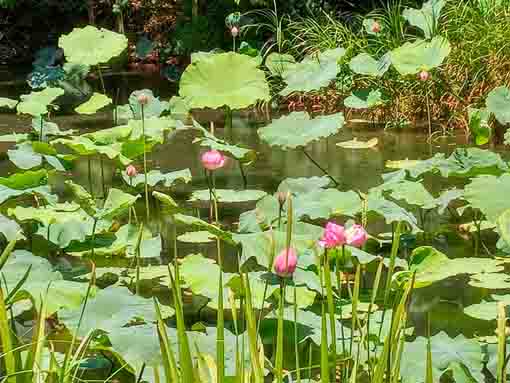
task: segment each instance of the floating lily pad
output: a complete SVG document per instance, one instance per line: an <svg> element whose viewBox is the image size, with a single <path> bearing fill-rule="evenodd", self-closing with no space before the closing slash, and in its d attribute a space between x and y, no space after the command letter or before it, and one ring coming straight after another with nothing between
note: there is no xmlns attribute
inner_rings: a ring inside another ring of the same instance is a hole
<svg viewBox="0 0 510 383"><path fill-rule="evenodd" d="M510 88L503 86L496 88L490 92L487 98L486 105L487 103L487 110L495 115L498 122L504 125L506 124L510 124Z"/></svg>
<svg viewBox="0 0 510 383"><path fill-rule="evenodd" d="M177 237L178 241L185 243L210 243L215 241L216 238L217 237L207 231L196 231L194 232L189 232L181 235Z"/></svg>
<svg viewBox="0 0 510 383"><path fill-rule="evenodd" d="M492 295L492 297L496 301L487 301L465 307L464 309L464 313L469 316L477 319L489 321L497 319L498 311L498 306L499 302L503 302L506 305L510 305L510 295Z"/></svg>
<svg viewBox="0 0 510 383"><path fill-rule="evenodd" d="M378 143L378 139L376 138L371 139L367 141L360 141L355 137L351 140L338 143L336 145L342 148L349 149L365 149L374 148Z"/></svg>
<svg viewBox="0 0 510 383"><path fill-rule="evenodd" d="M510 289L510 275L499 273L481 273L479 274L475 274L470 277L469 285L475 287L487 289L491 290L504 289Z"/></svg>
<svg viewBox="0 0 510 383"><path fill-rule="evenodd" d="M208 223L198 218L177 213L173 216L175 221L182 224L189 226L197 230L202 231L206 231L233 245L237 245L236 241L234 241L232 237L232 233L222 230L216 226Z"/></svg>
<svg viewBox="0 0 510 383"><path fill-rule="evenodd" d="M363 75L379 77L383 76L387 71L391 64L390 54L386 54L378 60L374 59L373 57L366 53L360 53L352 59L349 64L350 69L355 73Z"/></svg>
<svg viewBox="0 0 510 383"><path fill-rule="evenodd" d="M380 90L371 90L366 89L362 90L353 91L344 101L344 105L349 108L356 109L368 109L384 104L383 96Z"/></svg>
<svg viewBox="0 0 510 383"><path fill-rule="evenodd" d="M99 110L111 104L112 100L105 95L95 92L89 100L78 107L74 110L78 113L81 114L91 115L94 114Z"/></svg>
<svg viewBox="0 0 510 383"><path fill-rule="evenodd" d="M267 195L267 193L263 191L259 190L241 190L239 191L227 189L216 189L215 193L218 202L223 203L241 203L253 201L257 201ZM190 201L201 201L210 202L210 194L209 190L202 190L193 192L190 198Z"/></svg>
<svg viewBox="0 0 510 383"><path fill-rule="evenodd" d="M420 29L424 32L426 39L431 38L437 30L442 9L447 2L444 0L430 0L422 4L423 5L421 9L407 8L403 10L403 17L412 25Z"/></svg>
<svg viewBox="0 0 510 383"><path fill-rule="evenodd" d="M270 99L269 87L266 81L264 72L258 68L255 60L248 56L230 52L214 55L205 60L200 60L189 65L182 75L180 83L180 96L185 97L192 108L216 108L227 106L233 109L239 109L247 107L261 100L265 101Z"/></svg>
<svg viewBox="0 0 510 383"><path fill-rule="evenodd" d="M362 207L361 200L357 193L352 191L342 192L335 189L318 189L305 194L301 194L295 197L293 205L296 216L301 217L308 216L311 220L321 218L328 219L334 216L349 216L351 217L360 212Z"/></svg>
<svg viewBox="0 0 510 383"><path fill-rule="evenodd" d="M295 112L275 120L270 124L258 130L259 137L271 146L280 146L285 149L294 149L299 147L303 147L314 141L336 134L343 127L344 121L344 117L342 113L325 116L320 116L313 119L305 112Z"/></svg>
<svg viewBox="0 0 510 383"><path fill-rule="evenodd" d="M393 65L401 75L412 75L424 70L429 71L441 65L446 57L449 55L451 48L449 43L444 37L434 37L431 41L419 40L412 43L408 42L390 53L391 61Z"/></svg>

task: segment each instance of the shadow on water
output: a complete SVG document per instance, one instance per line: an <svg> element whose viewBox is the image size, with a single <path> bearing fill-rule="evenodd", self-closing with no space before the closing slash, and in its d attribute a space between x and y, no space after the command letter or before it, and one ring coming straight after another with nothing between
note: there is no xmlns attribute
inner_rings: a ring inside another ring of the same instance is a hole
<svg viewBox="0 0 510 383"><path fill-rule="evenodd" d="M382 182L381 175L389 170L384 167L387 160L426 159L439 152L448 155L458 146L468 146L468 140L463 134L429 143L425 132L413 129L387 130L367 124L356 123L346 125L339 134L309 145L306 149L312 157L340 181L340 190L357 190L364 192ZM257 128L267 123L267 116L255 114L234 114L232 127L227 129L223 124L223 115L213 112L199 112L194 117L205 126L214 121L217 134L232 143L252 148L259 154L257 160L247 168L248 188L264 190L269 193L275 192L279 183L287 177L301 177L322 176L321 172L300 150L286 151L271 147L261 142L257 134ZM468 288L464 280L450 280L421 290L414 295L410 310L418 334L424 333L427 312L431 312L432 331L445 330L452 336L462 333L468 336L489 334L491 326L486 323L472 319L463 314L462 307L479 302L483 297L480 289ZM200 161L201 147L192 143L194 135L191 130L172 133L172 138L162 145L158 145L148 156L149 168L166 172L189 168L193 176L193 183L172 190L172 194L178 198L190 212L198 212L204 217L208 216L207 209L198 209L185 200L193 190L206 189L207 185ZM176 90L159 78L130 76L106 76L110 96L118 96L119 104L126 103L130 93L135 89L152 88L156 95L166 99L174 95ZM101 112L92 116L60 115L51 118L62 129L76 129L82 133L113 127L112 112ZM424 239L422 244L432 244L452 257L474 253L470 242L460 239L450 228L449 232L430 238ZM162 215L157 206L152 206L154 220L149 225L153 229L161 228L164 246L162 256L148 261L154 265L173 259L168 218ZM63 180L70 178L83 185L88 185L88 160L79 159L71 173L58 175L52 181L55 191L64 196ZM217 173L217 187L229 189L243 189L243 179L236 163L232 161ZM30 119L14 114L2 114L0 118L0 134L30 131ZM235 225L240 213L254 207L252 203L232 207L220 206L222 221L229 225ZM212 258L216 256L216 244L195 245L179 243L179 256L200 252ZM379 140L378 145L371 149L355 150L339 148L336 143L354 138L365 141L374 138ZM123 186L119 171L110 163L103 160L103 169L106 188ZM101 160L94 158L91 165L94 195L102 196ZM1 143L0 175L5 176L16 170L5 154L12 144ZM104 259L97 261L97 267L132 267L130 260ZM426 187L433 195L446 186L445 180L431 177L425 180ZM225 256L228 272L237 269L237 249L227 247ZM0 87L0 97L18 97L20 93L29 93L24 87ZM375 222L370 232L375 234L392 230L382 222ZM434 228L453 225L442 217L432 218ZM85 273L84 264L73 260L67 260L74 275L81 267ZM141 199L137 210L142 212L144 207ZM494 147L495 151L502 152L502 148Z"/></svg>

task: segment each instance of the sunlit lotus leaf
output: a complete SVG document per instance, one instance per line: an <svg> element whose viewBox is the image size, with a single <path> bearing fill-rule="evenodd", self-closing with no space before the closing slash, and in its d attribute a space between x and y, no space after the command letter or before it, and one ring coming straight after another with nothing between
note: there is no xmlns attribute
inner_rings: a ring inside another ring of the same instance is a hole
<svg viewBox="0 0 510 383"><path fill-rule="evenodd" d="M111 104L112 100L107 96L100 93L94 92L90 99L86 102L80 105L79 107L75 108L75 111L80 114L90 115L94 114L101 109Z"/></svg>
<svg viewBox="0 0 510 383"><path fill-rule="evenodd" d="M322 189L327 187L332 181L326 176L322 177L312 177L292 178L288 178L282 181L278 187L277 191L285 193L289 192L294 195L310 192L318 189Z"/></svg>
<svg viewBox="0 0 510 383"><path fill-rule="evenodd" d="M403 16L411 25L421 29L424 33L427 39L432 37L438 28L439 20L442 8L443 8L446 2L445 0L429 0L423 4L422 9L406 8L403 12Z"/></svg>
<svg viewBox="0 0 510 383"><path fill-rule="evenodd" d="M371 139L367 141L359 141L355 136L352 140L348 141L344 141L336 144L338 146L342 148L349 149L365 149L374 148L378 143L378 139L376 138Z"/></svg>
<svg viewBox="0 0 510 383"><path fill-rule="evenodd" d="M72 32L66 35L62 35L59 39L59 47L64 50L66 59L69 62L77 63L92 66L108 62L113 58L118 56L126 50L128 43L128 39L122 34L117 33L104 29L99 29L90 25L83 28L74 28Z"/></svg>
<svg viewBox="0 0 510 383"><path fill-rule="evenodd" d="M26 142L16 146L16 148L8 150L8 154L9 158L18 168L26 170L42 165L43 160L58 171L66 171L61 161L62 156L58 155L56 150L49 144L42 142L32 142L30 143Z"/></svg>
<svg viewBox="0 0 510 383"><path fill-rule="evenodd" d="M99 329L110 333L114 333L127 324L133 321L140 320L147 322L151 322L156 320L156 316L153 299L146 299L131 293L127 288L114 287L110 287L102 290L98 290L94 297L89 298L84 313L80 326L78 329L82 307L78 307L73 309L64 309L59 311L59 319L66 327L72 331L76 331L78 336L85 336L89 331ZM172 308L166 306L164 312L166 317L170 317L173 312Z"/></svg>
<svg viewBox="0 0 510 383"><path fill-rule="evenodd" d="M144 119L151 118L156 118L161 116L169 107L169 103L166 101L161 101L158 97L154 96L152 90L148 89L143 89L132 92L129 98L129 102L130 110L133 114L132 118L138 120L142 120L142 107L137 99L141 95L147 96L148 100L147 104L143 108Z"/></svg>
<svg viewBox="0 0 510 383"><path fill-rule="evenodd" d="M3 97L0 97L0 108L5 108L3 107L10 109L14 109L18 103L18 101L16 100L11 99Z"/></svg>
<svg viewBox="0 0 510 383"><path fill-rule="evenodd" d="M166 117L159 118L155 117L145 119L143 124L141 120L129 120L128 125L132 130L130 140L137 140L143 138L143 132L145 132L145 137L149 140L160 143L164 142L167 133L176 127L176 121L170 118Z"/></svg>
<svg viewBox="0 0 510 383"><path fill-rule="evenodd" d="M151 170L147 175L147 184L153 187L158 184L162 184L163 186L168 188L179 182L188 183L190 182L192 177L189 169L182 169L184 170L175 171L163 174L160 170ZM125 182L131 186L136 187L145 184L145 174L138 174L137 176L130 178L124 171L122 175Z"/></svg>
<svg viewBox="0 0 510 383"><path fill-rule="evenodd" d="M166 211L172 211L172 212L178 209L179 207L178 203L171 197L169 195L155 191L153 191L152 196L162 203L165 210Z"/></svg>
<svg viewBox="0 0 510 383"><path fill-rule="evenodd" d="M460 364L466 368L471 376L471 381L482 382L484 379L482 372L483 367L481 349L479 342L475 339L468 339L461 335L451 339L445 332L442 332L430 337L431 348L432 372L432 377L434 382L439 382L442 375L451 368L454 363ZM427 367L427 338L419 337L412 342L406 342L404 345L403 355L400 372L404 383L414 383L425 382L426 371Z"/></svg>
<svg viewBox="0 0 510 383"><path fill-rule="evenodd" d="M305 194L301 194L294 198L293 205L296 216L301 217L309 217L311 220L320 218L327 219L336 216L347 216L351 217L360 212L362 207L361 200L357 193L353 191L342 192L336 189L319 189Z"/></svg>
<svg viewBox="0 0 510 383"><path fill-rule="evenodd" d="M271 296L279 287L279 280L272 274L265 272L253 272L255 271L246 274L248 278L250 286L253 307L257 309L265 308L269 307L269 303L272 299ZM239 274L233 274L228 283L227 284L237 299L245 294L245 290L241 282L241 278ZM239 306L236 301L236 305L239 309ZM264 297L264 289L265 290L265 296Z"/></svg>
<svg viewBox="0 0 510 383"><path fill-rule="evenodd" d="M14 133L10 134L0 135L0 142L21 143L26 141L30 138L29 134L21 133L19 134L17 133Z"/></svg>
<svg viewBox="0 0 510 383"><path fill-rule="evenodd" d="M438 206L438 210L439 214L443 214L444 212L447 208L450 203L454 200L461 198L464 193L464 191L460 189L455 188L451 188L453 189L446 190L441 193L439 197L435 198Z"/></svg>
<svg viewBox="0 0 510 383"><path fill-rule="evenodd" d="M392 64L401 75L412 75L424 70L429 71L441 65L446 57L449 55L451 48L449 43L444 37L434 37L431 41L419 40L412 43L408 42L395 50L391 51L390 55Z"/></svg>
<svg viewBox="0 0 510 383"><path fill-rule="evenodd" d="M304 309L314 304L317 293L311 290L310 290L305 286L296 286L288 285L285 289L285 301L290 304L294 305L294 295L296 292L297 298L297 302L296 302L298 309ZM272 294L279 296L279 289Z"/></svg>
<svg viewBox="0 0 510 383"><path fill-rule="evenodd" d="M181 77L180 86L180 96L186 97L192 108L216 108L227 106L233 109L245 108L261 100L265 101L270 99L269 87L266 81L264 72L257 68L257 62L248 56L230 52L215 55L205 60L200 60L188 66Z"/></svg>
<svg viewBox="0 0 510 383"><path fill-rule="evenodd" d="M13 302L25 300L29 298L27 294L31 296L34 302L34 307L36 310L40 307L41 299L45 297L47 308L47 315L51 315L61 308L76 308L80 306L84 298L87 290L85 284L63 280L61 273L55 270L51 264L44 258L35 256L30 252L23 250L15 250L10 256L0 272L2 279L5 283L8 291L12 291L26 275L26 280L20 289L13 298Z"/></svg>
<svg viewBox="0 0 510 383"><path fill-rule="evenodd" d="M480 209L489 221L497 222L499 216L507 210L510 209L510 199L508 198L510 191L510 174L503 174L502 176L498 177L490 175L479 176L471 180L471 182L464 188L464 197L470 204L474 208Z"/></svg>
<svg viewBox="0 0 510 383"><path fill-rule="evenodd" d="M23 239L24 237L22 230L18 223L0 214L0 233L2 233L6 240L9 241Z"/></svg>
<svg viewBox="0 0 510 383"><path fill-rule="evenodd" d="M470 276L469 285L480 288L491 290L506 289L510 289L510 275L506 274L496 273L481 273Z"/></svg>
<svg viewBox="0 0 510 383"><path fill-rule="evenodd" d="M474 135L476 145L483 145L489 142L491 135L491 129L489 123L490 116L490 112L485 108L479 109L470 107L468 110L469 128L473 137Z"/></svg>
<svg viewBox="0 0 510 383"><path fill-rule="evenodd" d="M49 137L68 136L73 135L76 131L72 129L61 131L56 123L49 121L44 120L41 115L32 119L32 128L35 134L39 135L41 132L41 122L42 124L42 134L44 140Z"/></svg>
<svg viewBox="0 0 510 383"><path fill-rule="evenodd" d="M216 237L212 234L207 231L196 231L192 232L188 232L177 237L178 242L189 243L210 243L215 241Z"/></svg>
<svg viewBox="0 0 510 383"><path fill-rule="evenodd" d="M504 270L504 266L502 262L494 259L482 258L457 258L451 259L439 251L429 246L423 246L414 250L411 256L411 260L409 265L411 273L416 271L415 288L420 288L428 286L436 282L442 281L448 278L460 275L471 275L485 273L497 273Z"/></svg>
<svg viewBox="0 0 510 383"><path fill-rule="evenodd" d="M223 203L241 203L253 201L257 201L267 195L267 193L263 191L259 190L239 190L239 191L228 189L216 189L215 191L216 197L218 202ZM189 201L203 201L210 202L210 194L209 190L200 190L192 193Z"/></svg>
<svg viewBox="0 0 510 383"><path fill-rule="evenodd" d="M307 112L291 112L293 113L275 120L270 124L258 130L258 133L261 139L271 146L279 146L285 149L294 149L300 147L304 147L314 141L336 134L343 127L344 119L343 113L339 113L326 116L321 116L311 119Z"/></svg>
<svg viewBox="0 0 510 383"><path fill-rule="evenodd" d="M17 106L17 110L19 114L28 114L34 117L38 117L44 115L48 113L47 107L60 96L64 95L64 91L60 88L54 88L48 87L41 91L34 91L27 95L20 95L21 102Z"/></svg>
<svg viewBox="0 0 510 383"><path fill-rule="evenodd" d="M371 35L376 35L381 32L375 32L373 31L373 27L376 22L377 21L372 18L365 18L367 19L363 19L363 26L366 32ZM382 32L382 30L384 27L383 23L377 22Z"/></svg>
<svg viewBox="0 0 510 383"><path fill-rule="evenodd" d="M52 203L56 201L57 197L51 193L49 186L47 184L48 174L46 170L43 169L35 171L27 171L23 173L16 173L8 177L0 177L0 204L11 198L26 194L34 194L42 197L47 201Z"/></svg>
<svg viewBox="0 0 510 383"><path fill-rule="evenodd" d="M207 231L212 234L225 241L235 246L237 244L232 238L232 233L222 230L216 226L208 223L198 218L181 214L174 214L174 220L179 223L183 224L197 230Z"/></svg>
<svg viewBox="0 0 510 383"><path fill-rule="evenodd" d="M369 109L384 104L385 101L382 94L380 90L374 90L364 89L354 91L344 100L344 104L347 108L358 109Z"/></svg>
<svg viewBox="0 0 510 383"><path fill-rule="evenodd" d="M503 302L506 306L510 305L510 295L492 295L491 297L495 301L486 301L476 304L471 305L464 308L464 313L469 316L477 319L489 321L497 319L498 311L498 306L499 302Z"/></svg>
<svg viewBox="0 0 510 383"><path fill-rule="evenodd" d="M77 154L84 156L90 156L100 154L107 156L110 160L118 159L121 164L127 165L132 161L123 154L123 143L117 143L106 145L97 144L92 140L84 135L82 136L75 136L71 138L63 138L52 141L52 144L62 144L72 149Z"/></svg>
<svg viewBox="0 0 510 383"><path fill-rule="evenodd" d="M288 71L291 71L296 62L293 56L289 54L281 54L276 52L272 52L266 57L265 61L265 65L273 75L277 76L281 76Z"/></svg>
<svg viewBox="0 0 510 383"><path fill-rule="evenodd" d="M191 108L190 104L187 98L182 97L178 96L173 96L169 102L169 109L173 118L185 119L189 115Z"/></svg>
<svg viewBox="0 0 510 383"><path fill-rule="evenodd" d="M355 73L363 75L381 77L386 73L389 68L391 64L390 55L386 54L378 60L376 60L371 56L367 53L360 53L352 59L349 64L350 69Z"/></svg>
<svg viewBox="0 0 510 383"><path fill-rule="evenodd" d="M138 195L134 196L119 189L111 188L109 191L108 195L103 207L97 214L97 219L111 219L121 214L126 212L136 201L140 196Z"/></svg>
<svg viewBox="0 0 510 383"><path fill-rule="evenodd" d="M394 169L411 169L417 166L420 162L420 160L413 160L406 159L402 160L396 160L394 161L390 160L386 161L385 167L389 168Z"/></svg>
<svg viewBox="0 0 510 383"><path fill-rule="evenodd" d="M497 220L497 224L498 230L503 240L508 244L510 244L510 209L506 210L500 214Z"/></svg>
<svg viewBox="0 0 510 383"><path fill-rule="evenodd" d="M320 89L329 85L336 77L339 71L338 61L345 55L345 49L341 48L338 48L325 51L316 55L312 55L305 57L302 62L294 65L284 73L283 79L287 86L279 93L283 96L287 96L295 92L307 92Z"/></svg>
<svg viewBox="0 0 510 383"><path fill-rule="evenodd" d="M494 89L490 92L486 100L487 110L495 115L498 122L504 125L510 123L510 88L503 86Z"/></svg>
<svg viewBox="0 0 510 383"><path fill-rule="evenodd" d="M119 126L107 129L102 129L92 133L83 134L83 138L84 137L91 139L94 143L104 145L108 145L113 144L119 141L123 141L129 138L132 132L132 128L126 125Z"/></svg>

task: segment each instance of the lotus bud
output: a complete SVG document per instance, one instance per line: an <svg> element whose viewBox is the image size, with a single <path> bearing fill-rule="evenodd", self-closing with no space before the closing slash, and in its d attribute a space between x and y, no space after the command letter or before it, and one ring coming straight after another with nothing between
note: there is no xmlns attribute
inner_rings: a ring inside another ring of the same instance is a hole
<svg viewBox="0 0 510 383"><path fill-rule="evenodd" d="M126 169L126 173L128 177L133 178L137 176L138 174L137 168L132 165L129 165Z"/></svg>
<svg viewBox="0 0 510 383"><path fill-rule="evenodd" d="M239 28L237 26L233 26L230 31L232 36L235 38L236 37L239 35Z"/></svg>
<svg viewBox="0 0 510 383"><path fill-rule="evenodd" d="M141 93L142 94L138 95L137 100L139 104L144 106L148 104L149 100L149 96L147 94Z"/></svg>
<svg viewBox="0 0 510 383"><path fill-rule="evenodd" d="M368 235L365 229L361 225L355 224L345 231L345 236L346 244L355 247L361 247L365 244L368 239Z"/></svg>
<svg viewBox="0 0 510 383"><path fill-rule="evenodd" d="M287 194L288 193L281 191L277 193L277 196L276 196L279 203L280 207L283 207L287 199Z"/></svg>
<svg viewBox="0 0 510 383"><path fill-rule="evenodd" d="M328 222L323 233L322 237L319 241L319 245L324 248L329 249L344 245L346 242L346 235L344 227L340 225L336 224L332 222Z"/></svg>
<svg viewBox="0 0 510 383"><path fill-rule="evenodd" d="M223 154L216 150L211 150L204 153L201 158L202 165L207 169L211 171L213 171L223 167L224 166L226 162L226 158Z"/></svg>
<svg viewBox="0 0 510 383"><path fill-rule="evenodd" d="M295 271L297 264L297 255L296 251L292 248L288 248L281 251L274 261L274 269L276 274L281 277L290 277Z"/></svg>
<svg viewBox="0 0 510 383"><path fill-rule="evenodd" d="M419 73L419 77L420 81L424 81L424 82L430 79L431 76L429 72L424 70Z"/></svg>
<svg viewBox="0 0 510 383"><path fill-rule="evenodd" d="M371 31L374 33L379 33L381 30L381 25L376 21L374 21L371 27Z"/></svg>

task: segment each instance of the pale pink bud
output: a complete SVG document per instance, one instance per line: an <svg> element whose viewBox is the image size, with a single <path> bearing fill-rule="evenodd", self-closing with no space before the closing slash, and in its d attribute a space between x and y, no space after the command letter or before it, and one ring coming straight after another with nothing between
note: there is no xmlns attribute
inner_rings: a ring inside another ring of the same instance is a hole
<svg viewBox="0 0 510 383"><path fill-rule="evenodd" d="M420 81L424 81L424 82L430 79L431 76L429 72L424 70L419 73L419 77Z"/></svg>
<svg viewBox="0 0 510 383"><path fill-rule="evenodd" d="M287 197L287 193L281 191L277 193L277 199L281 207L285 204Z"/></svg>
<svg viewBox="0 0 510 383"><path fill-rule="evenodd" d="M361 225L355 224L345 231L346 244L352 246L357 247L361 247L365 244L368 239L368 235L365 229Z"/></svg>
<svg viewBox="0 0 510 383"><path fill-rule="evenodd" d="M137 98L139 104L144 106L148 104L149 100L149 96L147 94L141 93Z"/></svg>
<svg viewBox="0 0 510 383"><path fill-rule="evenodd" d="M324 248L328 249L333 248L344 245L346 242L345 234L345 230L343 226L336 224L332 222L328 222L326 226L322 237L319 241L319 245Z"/></svg>
<svg viewBox="0 0 510 383"><path fill-rule="evenodd" d="M201 158L202 163L205 168L212 171L221 168L225 165L226 161L226 157L223 154L216 150L211 150L204 153Z"/></svg>
<svg viewBox="0 0 510 383"><path fill-rule="evenodd" d="M371 27L371 31L374 33L379 33L381 30L381 25L376 21L374 21Z"/></svg>
<svg viewBox="0 0 510 383"><path fill-rule="evenodd" d="M132 165L129 165L126 169L126 173L128 177L132 178L137 176L138 174L137 168Z"/></svg>
<svg viewBox="0 0 510 383"><path fill-rule="evenodd" d="M231 31L231 35L234 37L237 37L239 34L239 28L235 26L233 26L230 31Z"/></svg>
<svg viewBox="0 0 510 383"><path fill-rule="evenodd" d="M282 250L279 254L274 261L274 269L276 274L281 277L290 277L295 271L297 264L297 255L296 251L292 248L287 248L289 249Z"/></svg>

